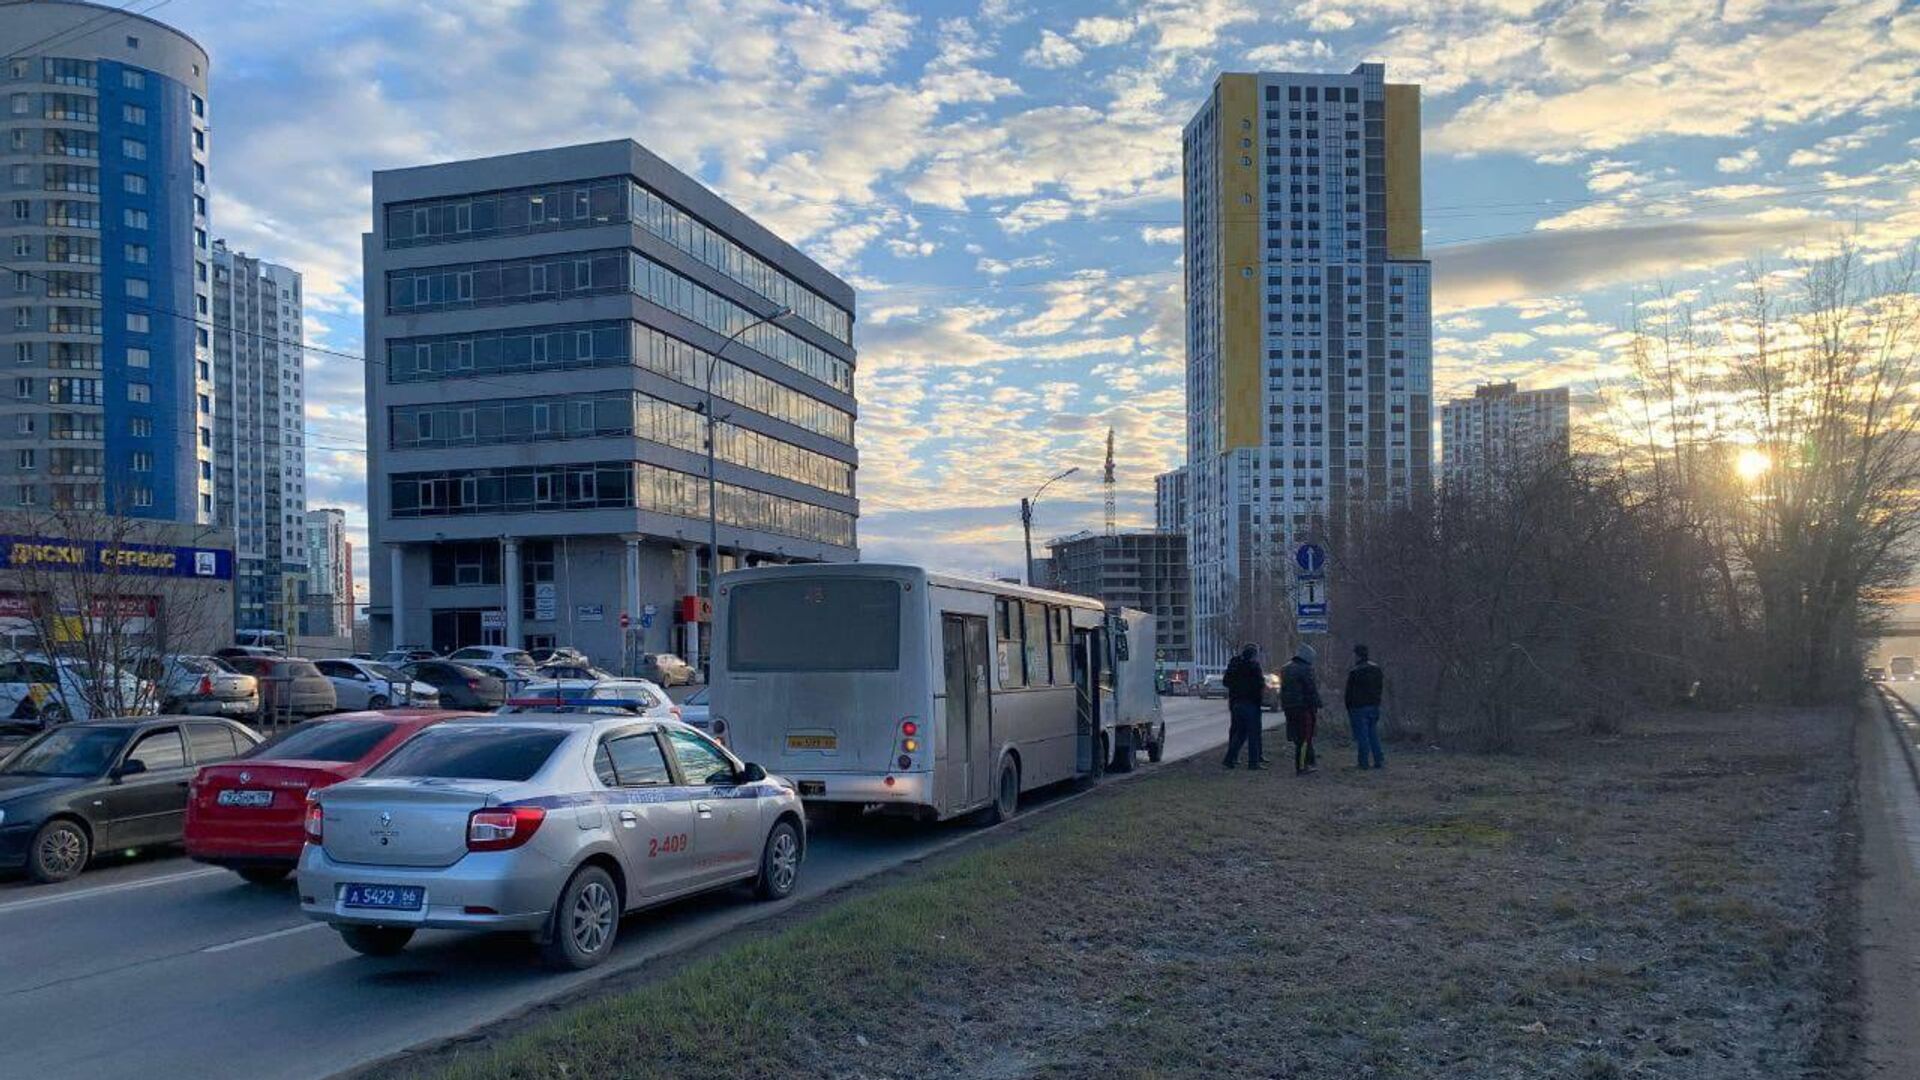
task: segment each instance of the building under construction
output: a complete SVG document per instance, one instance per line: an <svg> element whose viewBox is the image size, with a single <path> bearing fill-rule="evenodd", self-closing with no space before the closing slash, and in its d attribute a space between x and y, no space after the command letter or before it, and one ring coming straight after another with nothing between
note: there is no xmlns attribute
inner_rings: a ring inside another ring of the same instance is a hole
<svg viewBox="0 0 1920 1080"><path fill-rule="evenodd" d="M1155 615L1157 639L1156 654L1166 669L1187 667L1193 659L1190 631L1190 579L1185 535L1173 532L1133 531L1108 534L1083 533L1049 541L1050 559L1046 560L1050 586L1061 591L1095 597L1108 604L1133 608Z"/></svg>

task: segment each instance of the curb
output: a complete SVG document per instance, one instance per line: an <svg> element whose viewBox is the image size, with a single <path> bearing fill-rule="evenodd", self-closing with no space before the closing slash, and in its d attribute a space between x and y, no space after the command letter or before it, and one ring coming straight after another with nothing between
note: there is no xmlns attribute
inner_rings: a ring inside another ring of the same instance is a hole
<svg viewBox="0 0 1920 1080"><path fill-rule="evenodd" d="M1920 712L1898 695L1882 687L1876 687L1887 720L1916 784L1920 786Z"/></svg>

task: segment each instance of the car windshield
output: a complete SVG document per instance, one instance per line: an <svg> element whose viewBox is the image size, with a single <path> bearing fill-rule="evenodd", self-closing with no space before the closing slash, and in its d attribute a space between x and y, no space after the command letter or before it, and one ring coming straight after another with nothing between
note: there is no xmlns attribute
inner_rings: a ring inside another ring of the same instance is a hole
<svg viewBox="0 0 1920 1080"><path fill-rule="evenodd" d="M367 774L371 776L384 776L482 780L524 782L540 770L567 735L561 731L483 727L441 727L430 729L404 746Z"/></svg>
<svg viewBox="0 0 1920 1080"><path fill-rule="evenodd" d="M371 721L322 721L309 723L280 738L265 744L246 757L250 760L306 760L328 762L350 762L360 760L396 728L396 724Z"/></svg>
<svg viewBox="0 0 1920 1080"><path fill-rule="evenodd" d="M118 754L129 734L127 730L118 728L81 728L69 727L48 732L22 747L0 770L4 774L83 778L101 776Z"/></svg>

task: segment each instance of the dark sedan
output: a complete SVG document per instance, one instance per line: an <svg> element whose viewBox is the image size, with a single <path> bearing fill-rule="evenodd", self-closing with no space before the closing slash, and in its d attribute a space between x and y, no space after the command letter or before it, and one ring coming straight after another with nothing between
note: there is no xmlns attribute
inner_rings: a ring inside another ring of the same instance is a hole
<svg viewBox="0 0 1920 1080"><path fill-rule="evenodd" d="M444 709L469 710L493 710L503 705L507 698L506 687L502 680L465 664L444 660L426 660L403 665L401 669L414 680L432 685L439 691L439 706Z"/></svg>
<svg viewBox="0 0 1920 1080"><path fill-rule="evenodd" d="M24 869L37 882L61 882L83 871L95 851L116 851L181 843L190 779L198 766L230 760L258 745L261 737L242 725L217 718L168 716L98 720L60 725L23 744L0 763L0 871Z"/></svg>

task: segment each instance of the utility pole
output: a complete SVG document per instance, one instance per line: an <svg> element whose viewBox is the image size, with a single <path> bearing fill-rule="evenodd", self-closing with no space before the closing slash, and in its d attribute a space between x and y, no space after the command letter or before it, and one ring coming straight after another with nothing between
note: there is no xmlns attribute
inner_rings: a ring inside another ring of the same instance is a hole
<svg viewBox="0 0 1920 1080"><path fill-rule="evenodd" d="M1077 466L1067 469L1051 477L1041 485L1031 498L1022 498L1020 511L1023 529L1025 552L1025 562L1021 577L1028 585L1032 585L1032 562L1031 528L1033 508L1045 490L1055 482L1079 471Z"/></svg>
<svg viewBox="0 0 1920 1080"><path fill-rule="evenodd" d="M1107 436L1104 472L1105 504L1105 527L1106 535L1113 536L1117 534L1115 456L1114 450L1115 436L1114 429L1110 426Z"/></svg>

